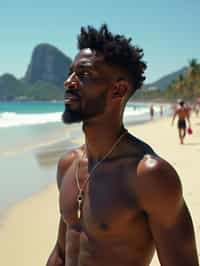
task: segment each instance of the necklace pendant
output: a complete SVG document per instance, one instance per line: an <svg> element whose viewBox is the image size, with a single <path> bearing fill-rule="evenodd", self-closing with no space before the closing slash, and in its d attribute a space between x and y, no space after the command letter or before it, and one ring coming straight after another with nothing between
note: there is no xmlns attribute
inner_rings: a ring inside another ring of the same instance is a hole
<svg viewBox="0 0 200 266"><path fill-rule="evenodd" d="M83 193L81 190L77 197L78 206L77 213L77 218L80 219L81 217L81 211L83 200Z"/></svg>
<svg viewBox="0 0 200 266"><path fill-rule="evenodd" d="M80 219L81 217L81 211L78 207L77 214L77 218Z"/></svg>

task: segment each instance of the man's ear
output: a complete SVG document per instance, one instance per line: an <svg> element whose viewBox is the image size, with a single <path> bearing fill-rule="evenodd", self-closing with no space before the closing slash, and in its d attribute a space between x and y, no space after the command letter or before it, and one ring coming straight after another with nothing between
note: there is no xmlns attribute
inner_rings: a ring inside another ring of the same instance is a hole
<svg viewBox="0 0 200 266"><path fill-rule="evenodd" d="M120 81L116 81L113 87L113 95L112 93L113 98L120 98L125 97L127 93L129 88L129 84L128 81L124 80L118 80Z"/></svg>

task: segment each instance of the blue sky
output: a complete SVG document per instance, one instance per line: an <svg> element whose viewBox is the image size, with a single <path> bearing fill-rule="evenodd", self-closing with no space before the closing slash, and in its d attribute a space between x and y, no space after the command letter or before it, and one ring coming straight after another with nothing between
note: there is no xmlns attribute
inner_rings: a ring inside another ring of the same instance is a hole
<svg viewBox="0 0 200 266"><path fill-rule="evenodd" d="M148 65L148 69L146 72L147 82L153 82L164 75L177 70L188 64L188 61L192 58L200 59L200 0L171 0L163 1L153 0L149 1L139 0L114 0L103 0L99 1L93 0L72 1L62 0L52 1L48 0L21 0L15 1L7 0L0 4L0 75L4 73L11 73L20 79L25 73L34 47L40 43L49 43L55 46L69 56L73 58L77 51L76 46L76 41L77 35L81 26L90 24L98 26L105 21L113 32L123 34L133 39L133 43L144 49L144 58Z"/></svg>

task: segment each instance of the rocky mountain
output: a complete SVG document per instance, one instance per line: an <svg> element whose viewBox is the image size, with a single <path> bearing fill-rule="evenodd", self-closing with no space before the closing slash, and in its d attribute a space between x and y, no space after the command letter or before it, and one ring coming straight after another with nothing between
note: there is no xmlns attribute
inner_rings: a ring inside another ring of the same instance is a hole
<svg viewBox="0 0 200 266"><path fill-rule="evenodd" d="M51 45L47 44L39 44L33 51L32 56L25 75L22 79L16 79L13 75L9 74L5 74L0 77L0 100L26 99L35 100L43 100L62 99L64 94L63 89L63 83L68 73L71 63L71 59L55 47Z"/></svg>
<svg viewBox="0 0 200 266"><path fill-rule="evenodd" d="M48 44L39 44L33 51L31 61L29 65L26 73L24 79L25 82L29 84L33 84L38 81L43 81L51 83L56 86L63 87L63 82L66 78L66 76L68 73L69 66L71 65L71 59L65 55L63 53L53 46Z"/></svg>

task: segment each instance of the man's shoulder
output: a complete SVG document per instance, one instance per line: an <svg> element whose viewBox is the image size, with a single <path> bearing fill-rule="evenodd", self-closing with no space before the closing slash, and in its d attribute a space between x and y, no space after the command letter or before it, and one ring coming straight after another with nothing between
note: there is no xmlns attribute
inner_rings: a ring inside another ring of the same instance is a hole
<svg viewBox="0 0 200 266"><path fill-rule="evenodd" d="M143 158L145 154L150 154L154 155L155 153L152 147L147 143L142 140L131 134L129 134L127 145L127 150L131 150L130 149L134 152L135 151L138 155L141 160Z"/></svg>
<svg viewBox="0 0 200 266"><path fill-rule="evenodd" d="M80 153L82 152L83 148L83 146L81 146L76 148L75 148L68 151L64 154L61 157L58 162L57 167L57 180L58 186L59 188L62 182L63 177L68 169L70 168L74 161L78 158Z"/></svg>
<svg viewBox="0 0 200 266"><path fill-rule="evenodd" d="M76 147L78 148L71 149L69 150L61 156L58 162L58 167L62 167L66 165L66 166L71 164L76 158L77 157L79 152L81 149L81 147Z"/></svg>
<svg viewBox="0 0 200 266"><path fill-rule="evenodd" d="M170 163L156 155L146 154L139 163L137 168L136 183L136 189L138 196L142 203L142 205L147 207L147 209L153 206L163 206L163 204L172 204L180 198L182 194L182 188L180 180L178 175L175 169Z"/></svg>
<svg viewBox="0 0 200 266"><path fill-rule="evenodd" d="M141 160L140 161L137 168L137 173L138 179L143 180L143 182L153 183L155 185L156 183L161 186L166 184L170 185L170 182L180 182L179 179L178 175L176 171L172 165L167 161L160 157L155 154L145 154Z"/></svg>

